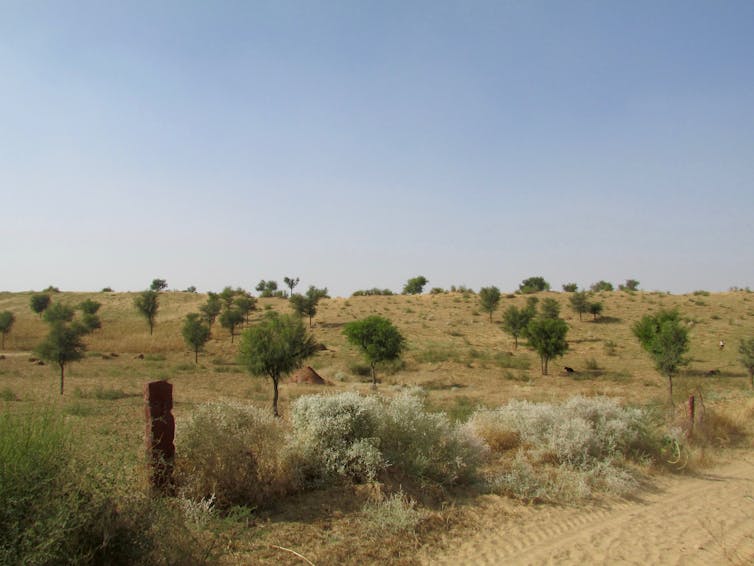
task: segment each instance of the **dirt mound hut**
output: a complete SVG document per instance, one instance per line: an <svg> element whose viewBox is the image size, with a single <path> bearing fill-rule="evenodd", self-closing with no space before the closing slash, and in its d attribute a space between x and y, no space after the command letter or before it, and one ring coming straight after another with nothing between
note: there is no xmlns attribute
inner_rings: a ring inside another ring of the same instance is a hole
<svg viewBox="0 0 754 566"><path fill-rule="evenodd" d="M288 382L295 383L301 383L319 385L326 385L329 383L321 377L314 369L309 366L304 367L292 374Z"/></svg>

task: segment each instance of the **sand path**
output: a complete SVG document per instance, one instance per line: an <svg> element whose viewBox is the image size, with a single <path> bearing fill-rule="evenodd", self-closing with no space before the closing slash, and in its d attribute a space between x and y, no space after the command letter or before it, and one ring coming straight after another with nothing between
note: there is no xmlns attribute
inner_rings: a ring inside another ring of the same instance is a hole
<svg viewBox="0 0 754 566"><path fill-rule="evenodd" d="M749 452L744 457L696 476L661 478L650 492L645 492L636 500L575 509L544 506L524 508L500 518L490 516L483 521L478 532L460 541L449 541L441 555L425 555L421 561L425 564L439 565L566 564L628 564L699 565L754 564L754 456Z"/></svg>

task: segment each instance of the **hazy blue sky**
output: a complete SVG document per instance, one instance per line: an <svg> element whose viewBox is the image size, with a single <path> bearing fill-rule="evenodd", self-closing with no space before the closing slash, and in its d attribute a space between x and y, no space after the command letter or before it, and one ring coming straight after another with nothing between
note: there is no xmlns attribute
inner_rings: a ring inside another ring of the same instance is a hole
<svg viewBox="0 0 754 566"><path fill-rule="evenodd" d="M640 280L642 288L683 292L754 285L754 1L431 1L109 2L0 0L0 290L40 289L52 283L65 290L143 290L154 277L166 278L172 289L195 285L203 292L229 285L253 288L259 280L299 276L303 285L327 286L335 296L374 286L399 289L408 278L423 273L434 287L495 285L512 291L525 276L542 275L557 289L565 282Z"/></svg>

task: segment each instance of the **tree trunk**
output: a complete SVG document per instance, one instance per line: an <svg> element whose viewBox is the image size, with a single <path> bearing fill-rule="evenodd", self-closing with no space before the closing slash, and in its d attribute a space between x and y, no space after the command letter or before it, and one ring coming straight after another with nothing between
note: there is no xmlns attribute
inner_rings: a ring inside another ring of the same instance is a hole
<svg viewBox="0 0 754 566"><path fill-rule="evenodd" d="M369 366L371 367L372 383L372 388L375 389L377 388L376 373L375 368L375 364L374 362Z"/></svg>
<svg viewBox="0 0 754 566"><path fill-rule="evenodd" d="M492 322L492 311L490 311L489 316L489 321Z"/></svg>
<svg viewBox="0 0 754 566"><path fill-rule="evenodd" d="M311 330L312 327L312 317L310 314L309 319L309 326Z"/></svg>
<svg viewBox="0 0 754 566"><path fill-rule="evenodd" d="M232 327L230 328L231 340L232 345L234 342L234 327Z"/></svg>
<svg viewBox="0 0 754 566"><path fill-rule="evenodd" d="M62 396L64 393L64 363L59 363L61 369L60 384L60 395Z"/></svg>
<svg viewBox="0 0 754 566"><path fill-rule="evenodd" d="M0 348L4 349L5 335L4 331L2 334L2 346L1 344Z"/></svg>
<svg viewBox="0 0 754 566"><path fill-rule="evenodd" d="M195 364L199 365L198 364L198 349L196 349L195 352Z"/></svg>
<svg viewBox="0 0 754 566"><path fill-rule="evenodd" d="M672 376L668 374L669 388L669 396L670 404L672 407L673 403L673 385Z"/></svg>
<svg viewBox="0 0 754 566"><path fill-rule="evenodd" d="M276 418L279 418L278 407L278 399L279 395L278 392L278 388L279 376L273 376L274 391L273 402L273 413Z"/></svg>
<svg viewBox="0 0 754 566"><path fill-rule="evenodd" d="M543 375L548 375L548 358L544 357L543 360L543 366L544 370L543 371Z"/></svg>
<svg viewBox="0 0 754 566"><path fill-rule="evenodd" d="M153 334L153 328L154 324L150 319L149 323L150 331L150 336L154 335Z"/></svg>
<svg viewBox="0 0 754 566"><path fill-rule="evenodd" d="M514 350L517 350L518 342L518 336L514 335Z"/></svg>

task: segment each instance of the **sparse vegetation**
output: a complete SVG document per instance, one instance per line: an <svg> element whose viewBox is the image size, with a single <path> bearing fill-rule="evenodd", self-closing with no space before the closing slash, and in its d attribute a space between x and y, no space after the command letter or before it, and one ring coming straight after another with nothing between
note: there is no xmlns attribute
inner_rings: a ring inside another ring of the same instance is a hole
<svg viewBox="0 0 754 566"><path fill-rule="evenodd" d="M405 347L405 339L395 326L386 318L374 315L361 320L348 323L344 329L344 333L349 342L359 348L370 365L373 387L377 386L376 369L377 364L399 359Z"/></svg>
<svg viewBox="0 0 754 566"><path fill-rule="evenodd" d="M157 314L159 307L159 293L154 290L145 290L134 299L134 305L141 316L144 317L148 324L150 332L150 336L152 336Z"/></svg>
<svg viewBox="0 0 754 566"><path fill-rule="evenodd" d="M550 285L542 276L534 276L523 280L519 287L518 292L524 294L528 294L546 291L550 290Z"/></svg>
<svg viewBox="0 0 754 566"><path fill-rule="evenodd" d="M428 282L427 278L423 276L418 276L408 280L403 289L403 294L414 295L422 293L424 288Z"/></svg>
<svg viewBox="0 0 754 566"><path fill-rule="evenodd" d="M488 313L490 322L492 321L492 316L494 312L498 307L501 297L500 291L497 287L493 286L491 287L485 287L480 289L479 293L480 307L482 311Z"/></svg>

